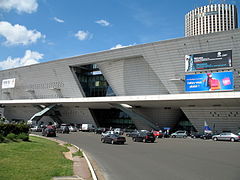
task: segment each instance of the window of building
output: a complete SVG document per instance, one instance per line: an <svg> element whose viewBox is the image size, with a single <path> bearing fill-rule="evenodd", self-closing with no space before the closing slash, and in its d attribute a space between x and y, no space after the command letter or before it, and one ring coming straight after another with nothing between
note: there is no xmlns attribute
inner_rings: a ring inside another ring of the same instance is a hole
<svg viewBox="0 0 240 180"><path fill-rule="evenodd" d="M115 96L115 94L100 70L97 66L96 64L91 64L89 65L80 66L76 67L72 67L74 73L75 73L84 92L86 97L96 97L111 96Z"/></svg>

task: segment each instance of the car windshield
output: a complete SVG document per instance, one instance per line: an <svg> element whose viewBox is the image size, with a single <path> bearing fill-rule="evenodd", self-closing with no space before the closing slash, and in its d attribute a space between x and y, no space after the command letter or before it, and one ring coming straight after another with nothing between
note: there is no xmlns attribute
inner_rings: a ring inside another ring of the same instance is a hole
<svg viewBox="0 0 240 180"><path fill-rule="evenodd" d="M109 136L114 137L116 137L114 138L120 137L120 136L116 134L112 134Z"/></svg>

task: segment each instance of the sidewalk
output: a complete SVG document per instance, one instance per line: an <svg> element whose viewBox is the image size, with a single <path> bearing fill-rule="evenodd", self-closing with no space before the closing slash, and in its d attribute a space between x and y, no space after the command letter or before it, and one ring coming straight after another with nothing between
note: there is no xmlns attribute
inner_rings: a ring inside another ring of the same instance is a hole
<svg viewBox="0 0 240 180"><path fill-rule="evenodd" d="M60 140L55 139L41 136L33 134L29 134L32 136L35 136L48 139L49 140L59 143L59 145L67 147L69 150L70 151L66 152L63 153L65 157L66 158L73 161L73 176L63 177L53 177L53 180L94 180L90 171L87 161L85 157L76 156L72 156L72 154L78 151L77 147L73 146L65 146L67 143Z"/></svg>

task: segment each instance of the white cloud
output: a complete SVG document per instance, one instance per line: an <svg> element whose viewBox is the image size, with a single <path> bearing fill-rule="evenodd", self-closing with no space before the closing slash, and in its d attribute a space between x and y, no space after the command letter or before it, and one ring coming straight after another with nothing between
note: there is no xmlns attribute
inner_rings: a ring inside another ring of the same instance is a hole
<svg viewBox="0 0 240 180"><path fill-rule="evenodd" d="M62 23L64 23L64 20L60 19L56 17L52 18L57 22Z"/></svg>
<svg viewBox="0 0 240 180"><path fill-rule="evenodd" d="M90 39L92 35L88 32L86 31L87 32L80 30L75 34L75 38L76 36L79 40L83 40Z"/></svg>
<svg viewBox="0 0 240 180"><path fill-rule="evenodd" d="M104 20L97 20L96 23L101 25L104 26L109 26L110 24L108 21Z"/></svg>
<svg viewBox="0 0 240 180"><path fill-rule="evenodd" d="M17 9L15 10L19 13L23 12L28 13L32 13L36 11L37 11L38 5L37 0L0 0L0 9L5 9L3 10L9 11L13 9Z"/></svg>
<svg viewBox="0 0 240 180"><path fill-rule="evenodd" d="M25 53L24 57L20 58L21 57L13 58L10 56L5 60L0 62L0 67L2 70L5 69L14 68L22 66L25 66L33 64L39 63L39 60L43 58L44 55L39 53L39 52L28 50L26 50Z"/></svg>
<svg viewBox="0 0 240 180"><path fill-rule="evenodd" d="M29 30L24 26L18 24L14 25L12 25L8 22L4 21L0 21L0 36L3 36L6 40L4 43L7 45L20 45L18 44L27 45L33 43L34 43L40 38L45 38L45 35L43 35L39 32L35 30Z"/></svg>
<svg viewBox="0 0 240 180"><path fill-rule="evenodd" d="M135 43L133 44L131 44L126 46L119 44L118 44L115 46L109 49L112 49L110 50L114 49L125 48L123 47L133 46L137 44Z"/></svg>

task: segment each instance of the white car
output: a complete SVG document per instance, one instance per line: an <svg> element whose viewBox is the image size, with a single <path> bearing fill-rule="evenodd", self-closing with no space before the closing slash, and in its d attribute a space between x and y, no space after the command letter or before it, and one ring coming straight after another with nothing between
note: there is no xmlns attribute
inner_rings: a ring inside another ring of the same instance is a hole
<svg viewBox="0 0 240 180"><path fill-rule="evenodd" d="M30 127L30 131L35 132L42 132L42 128L39 126L35 126L31 128Z"/></svg>
<svg viewBox="0 0 240 180"><path fill-rule="evenodd" d="M119 128L115 128L114 131L114 133L121 135L123 135L124 134L122 130Z"/></svg>
<svg viewBox="0 0 240 180"><path fill-rule="evenodd" d="M225 132L221 133L222 134L212 136L212 139L215 141L222 140L235 142L233 141L239 141L240 139L240 135L238 135L228 132Z"/></svg>
<svg viewBox="0 0 240 180"><path fill-rule="evenodd" d="M100 135L103 137L104 137L111 134L115 134L114 131L108 131L104 132Z"/></svg>
<svg viewBox="0 0 240 180"><path fill-rule="evenodd" d="M71 132L77 132L77 128L74 126L69 126L70 133Z"/></svg>

